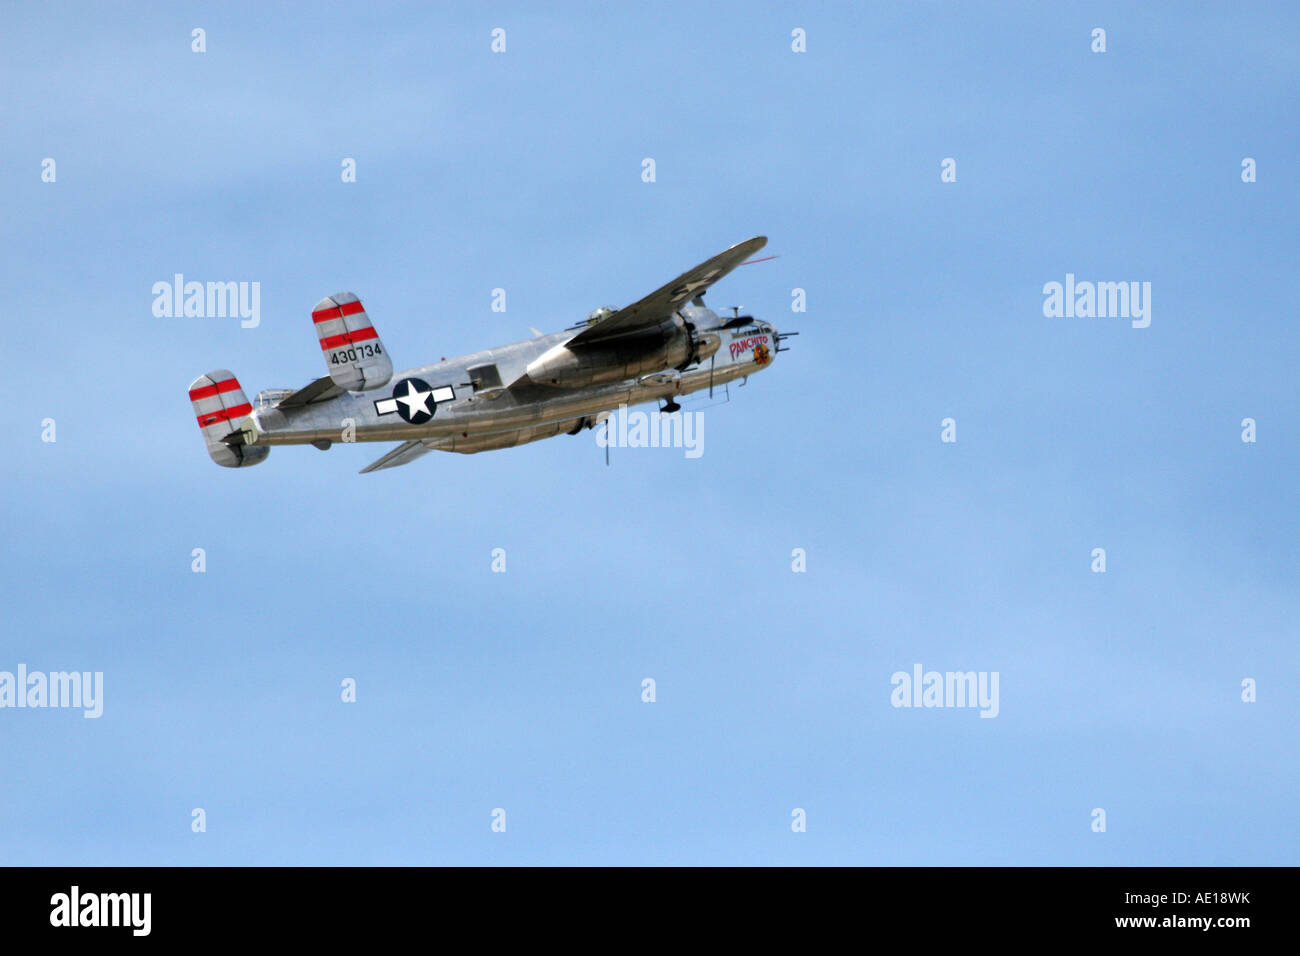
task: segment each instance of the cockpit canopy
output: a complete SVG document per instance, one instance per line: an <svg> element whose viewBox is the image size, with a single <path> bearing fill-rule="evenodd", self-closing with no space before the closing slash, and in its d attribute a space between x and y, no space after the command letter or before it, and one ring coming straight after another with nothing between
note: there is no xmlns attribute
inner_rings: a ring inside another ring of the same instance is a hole
<svg viewBox="0 0 1300 956"><path fill-rule="evenodd" d="M254 401L257 408L263 408L272 407L276 405L285 398L294 393L295 389L264 389L258 393Z"/></svg>
<svg viewBox="0 0 1300 956"><path fill-rule="evenodd" d="M604 319L614 314L619 310L612 306L602 306L590 312L585 320L587 325L594 325Z"/></svg>

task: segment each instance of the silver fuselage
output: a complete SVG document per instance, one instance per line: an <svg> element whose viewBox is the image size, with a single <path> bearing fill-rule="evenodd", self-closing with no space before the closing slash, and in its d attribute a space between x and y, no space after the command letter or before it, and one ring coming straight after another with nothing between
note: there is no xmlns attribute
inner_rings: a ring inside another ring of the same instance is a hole
<svg viewBox="0 0 1300 956"><path fill-rule="evenodd" d="M392 413L394 392L390 385L362 392L348 392L329 400L293 408L280 408L263 392L242 429L247 444L266 445L432 439L450 451L477 451L495 447L490 436L522 430L511 445L559 434L553 426L590 427L602 412L719 387L769 367L777 354L777 333L772 324L754 319L731 328L707 307L690 305L679 309L680 320L648 344L642 337L622 348L572 350L583 354L580 362L567 353L565 345L577 333L572 329L405 370L393 376L390 384L418 378L444 397L434 405L432 418L416 425ZM496 367L493 381L471 380L471 370Z"/></svg>

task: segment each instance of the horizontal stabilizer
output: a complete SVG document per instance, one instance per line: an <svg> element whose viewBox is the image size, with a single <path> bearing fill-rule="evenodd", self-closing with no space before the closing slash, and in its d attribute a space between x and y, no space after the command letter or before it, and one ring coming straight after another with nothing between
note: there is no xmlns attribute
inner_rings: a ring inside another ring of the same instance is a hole
<svg viewBox="0 0 1300 956"><path fill-rule="evenodd" d="M275 407L282 408L294 408L328 400L345 393L346 389L339 387L330 376L325 376L314 381L277 402Z"/></svg>

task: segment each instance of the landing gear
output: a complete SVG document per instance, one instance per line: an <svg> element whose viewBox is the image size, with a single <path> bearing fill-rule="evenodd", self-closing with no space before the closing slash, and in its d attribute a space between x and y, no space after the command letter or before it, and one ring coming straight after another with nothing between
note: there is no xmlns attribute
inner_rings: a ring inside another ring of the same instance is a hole
<svg viewBox="0 0 1300 956"><path fill-rule="evenodd" d="M661 413L666 413L670 414L679 411L681 407L673 398L669 398L668 402L660 409Z"/></svg>

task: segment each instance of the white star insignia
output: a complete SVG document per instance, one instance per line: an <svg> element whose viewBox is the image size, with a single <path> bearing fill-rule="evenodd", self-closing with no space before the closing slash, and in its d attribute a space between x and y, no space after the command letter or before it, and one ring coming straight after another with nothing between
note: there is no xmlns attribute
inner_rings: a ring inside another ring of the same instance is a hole
<svg viewBox="0 0 1300 956"><path fill-rule="evenodd" d="M396 399L406 405L408 409L408 415L413 417L418 414L429 414L428 400L432 394L431 390L422 392L412 383L408 381L406 394Z"/></svg>

